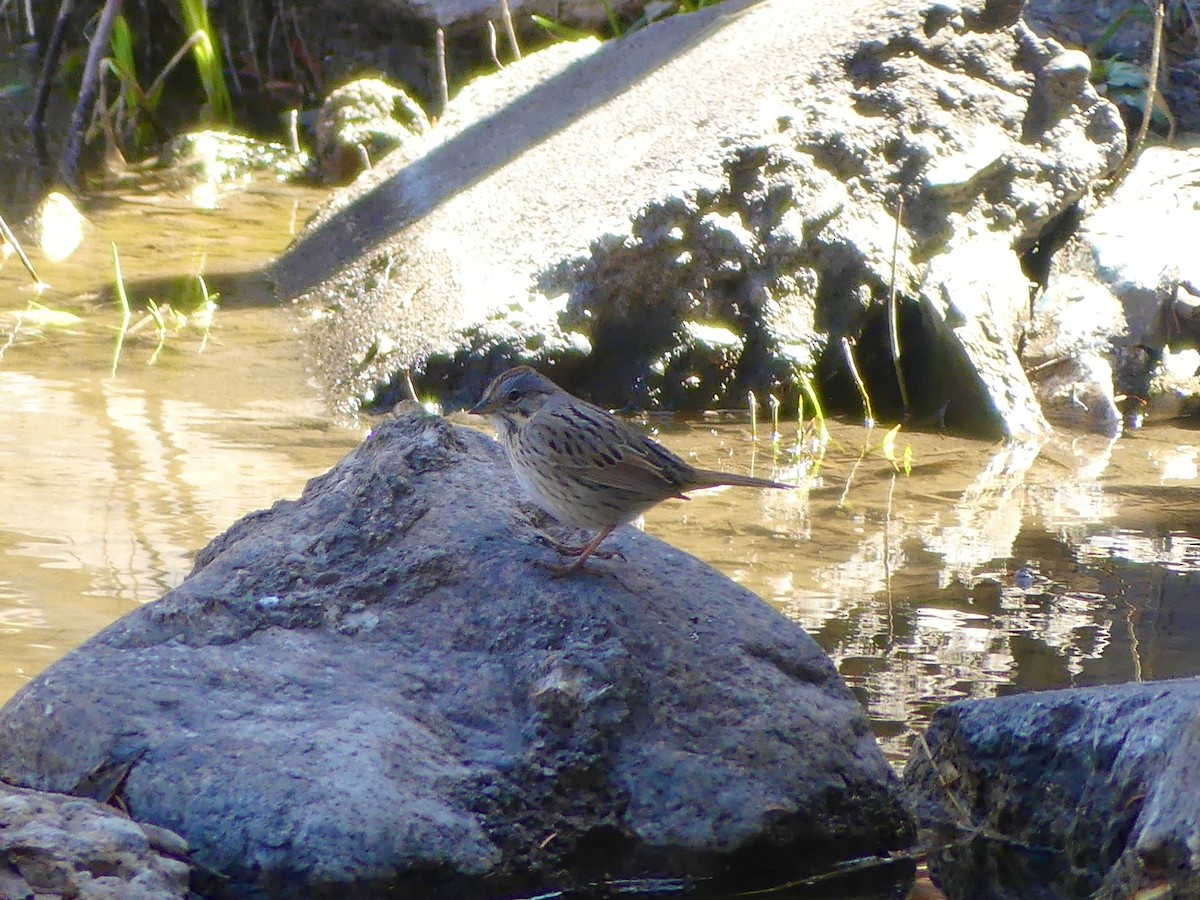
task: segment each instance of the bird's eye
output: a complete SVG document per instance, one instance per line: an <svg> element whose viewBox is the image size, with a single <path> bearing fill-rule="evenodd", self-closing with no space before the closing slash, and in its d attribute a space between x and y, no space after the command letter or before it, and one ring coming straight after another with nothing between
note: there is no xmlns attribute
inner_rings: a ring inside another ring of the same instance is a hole
<svg viewBox="0 0 1200 900"><path fill-rule="evenodd" d="M520 396L520 391L516 389L512 389L507 392L506 397L506 401L514 403L519 400Z"/></svg>

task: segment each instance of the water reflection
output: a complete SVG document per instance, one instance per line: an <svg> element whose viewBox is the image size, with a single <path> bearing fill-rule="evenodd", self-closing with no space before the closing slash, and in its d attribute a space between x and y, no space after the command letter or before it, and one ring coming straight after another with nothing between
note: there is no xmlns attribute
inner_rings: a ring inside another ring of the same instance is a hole
<svg viewBox="0 0 1200 900"><path fill-rule="evenodd" d="M284 245L298 205L315 203L316 195L266 185L225 196L227 208L218 219L163 196L146 198L135 207L103 197L88 211L85 244L68 259L56 260L29 248L40 275L52 285L37 301L74 317L22 319L32 294L27 274L13 259L0 274L0 394L0 698L116 618L177 585L189 569L193 553L243 514L299 492L305 480L329 466L361 439L362 429L332 426L296 351L295 327L288 312L268 307L269 295L253 270ZM135 316L149 296L164 301L170 284L203 271L225 287L208 340L186 331L171 335L152 366L156 337L135 334L125 342L117 375L110 375L119 312L108 296L112 278L110 242L118 243Z"/></svg>
<svg viewBox="0 0 1200 900"><path fill-rule="evenodd" d="M792 495L734 493L652 511L647 528L687 548L754 590L808 629L829 652L868 708L889 754L902 760L911 737L937 706L952 700L1028 689L1193 674L1200 668L1200 634L1184 600L1200 557L1195 531L1196 476L1177 462L1194 457L1191 433L1172 428L1149 428L1114 441L1088 436L1061 436L1043 446L987 445L938 434L908 434L916 459L911 476L898 475L878 453L859 459L855 445L867 443L864 431L840 425L833 432L841 451L830 451L819 475ZM724 428L668 434L663 439L708 463L725 457L746 458L744 429ZM1179 598L1166 619L1158 608L1165 598Z"/></svg>
<svg viewBox="0 0 1200 900"><path fill-rule="evenodd" d="M0 692L7 697L20 681L137 604L159 597L185 576L193 553L243 514L299 492L305 480L329 465L360 440L362 431L328 425L315 390L295 395L305 376L286 329L269 344L254 340L252 353L225 341L202 356L169 351L153 370L133 362L114 379L107 376L109 346L90 356L83 347L72 348L67 365L76 373L73 381L58 363L51 378L34 374L47 366L44 353L11 350L0 373L0 468L4 473L0 505ZM261 310L250 317L264 320L282 315Z"/></svg>
<svg viewBox="0 0 1200 900"><path fill-rule="evenodd" d="M967 441L939 433L901 433L898 450L912 445L912 474L900 475L878 449L883 431L832 422L833 440L819 465L795 463L784 441L751 440L746 423L728 419L687 424L655 420L660 439L698 464L790 479L801 487L792 492L714 490L652 510L645 528L732 576L809 630L834 659L867 708L889 755L899 760L936 707L950 700L1066 685L1195 674L1200 667L1200 604L1195 603L1200 541L1197 525L1200 445L1191 431L1155 426L1112 440L1062 434L1041 447ZM151 211L132 217L126 203L91 209L83 250L41 274L58 289L42 301L80 314L81 325L58 329L25 327L8 344L4 314L25 307L24 272L10 265L0 271L0 346L0 700L63 653L140 603L155 599L186 576L193 553L243 514L297 493L359 441L364 430L333 425L298 353L292 312L274 308L253 273L284 242L298 207L295 197L259 195L229 215L195 212L147 199ZM115 309L105 299L109 240L117 240L133 293L144 298L166 280L203 272L224 294L203 354L198 335L180 334L149 367L154 342L135 338L125 347L117 377L109 377Z"/></svg>

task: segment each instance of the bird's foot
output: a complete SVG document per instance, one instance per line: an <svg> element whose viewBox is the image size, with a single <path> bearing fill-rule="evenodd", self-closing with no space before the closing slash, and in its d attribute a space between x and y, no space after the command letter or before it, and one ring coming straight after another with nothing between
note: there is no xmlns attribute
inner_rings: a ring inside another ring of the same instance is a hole
<svg viewBox="0 0 1200 900"><path fill-rule="evenodd" d="M581 557L588 548L584 545L577 546L561 542L541 532L536 535L537 540L550 547L562 556ZM594 549L590 555L605 559L626 559L618 551ZM571 563L564 567L550 566L556 569L563 568L563 575L577 567L575 563Z"/></svg>

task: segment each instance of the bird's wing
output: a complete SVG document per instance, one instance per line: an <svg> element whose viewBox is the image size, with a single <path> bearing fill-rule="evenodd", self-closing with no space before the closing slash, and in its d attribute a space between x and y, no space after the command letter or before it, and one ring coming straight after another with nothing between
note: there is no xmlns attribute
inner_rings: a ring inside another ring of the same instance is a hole
<svg viewBox="0 0 1200 900"><path fill-rule="evenodd" d="M575 476L601 486L666 497L677 495L682 485L677 473L687 464L628 424L591 405L578 404L569 408L546 408L525 425L526 441L534 441L555 465L571 471Z"/></svg>

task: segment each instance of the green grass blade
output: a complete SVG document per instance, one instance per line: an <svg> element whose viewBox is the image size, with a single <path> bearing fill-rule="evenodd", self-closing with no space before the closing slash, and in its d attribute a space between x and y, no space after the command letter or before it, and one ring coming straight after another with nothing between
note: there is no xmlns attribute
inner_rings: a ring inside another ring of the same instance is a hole
<svg viewBox="0 0 1200 900"><path fill-rule="evenodd" d="M110 47L113 60L123 69L131 73L136 71L134 59L134 46L133 37L127 21L123 15L117 15L110 36Z"/></svg>
<svg viewBox="0 0 1200 900"><path fill-rule="evenodd" d="M564 40L578 40L591 37L589 33L563 25L540 15L532 14L531 18L533 22L549 34Z"/></svg>
<svg viewBox="0 0 1200 900"><path fill-rule="evenodd" d="M181 10L189 35L201 35L191 49L208 102L210 114L215 121L228 123L232 118L232 105L224 77L222 56L208 16L205 0L180 0Z"/></svg>
<svg viewBox="0 0 1200 900"><path fill-rule="evenodd" d="M614 37L622 37L622 32L619 20L611 3L610 0L601 0L611 30Z"/></svg>

